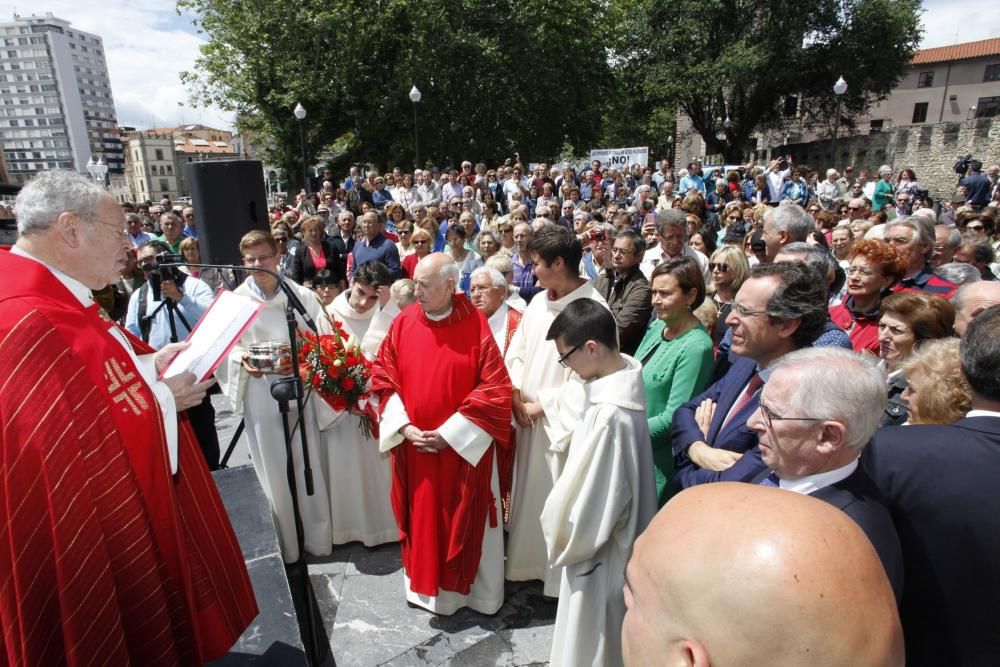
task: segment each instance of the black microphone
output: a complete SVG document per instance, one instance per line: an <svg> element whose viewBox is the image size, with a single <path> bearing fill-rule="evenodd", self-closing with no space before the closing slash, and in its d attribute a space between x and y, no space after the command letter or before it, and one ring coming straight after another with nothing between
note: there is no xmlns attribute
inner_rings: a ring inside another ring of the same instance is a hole
<svg viewBox="0 0 1000 667"><path fill-rule="evenodd" d="M319 335L317 326L295 293L287 284L284 277L276 272L256 266L238 265L222 265L180 262L176 262L177 255L168 255L164 253L165 261L161 264L157 256L159 266L168 267L184 267L226 269L234 271L256 271L269 274L277 280L279 286L285 294L291 307L298 313L313 332Z"/></svg>

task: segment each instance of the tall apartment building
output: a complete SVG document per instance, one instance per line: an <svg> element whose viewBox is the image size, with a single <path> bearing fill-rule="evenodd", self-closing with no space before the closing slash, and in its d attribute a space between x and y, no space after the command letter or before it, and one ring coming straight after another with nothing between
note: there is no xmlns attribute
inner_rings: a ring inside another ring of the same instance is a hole
<svg viewBox="0 0 1000 667"><path fill-rule="evenodd" d="M73 169L85 173L88 160L103 158L112 174L124 171L123 147L117 132L116 116L102 40L98 36L71 28L71 23L47 13L41 16L15 16L12 22L0 23L0 141L11 182L25 182L37 171L54 168Z"/></svg>

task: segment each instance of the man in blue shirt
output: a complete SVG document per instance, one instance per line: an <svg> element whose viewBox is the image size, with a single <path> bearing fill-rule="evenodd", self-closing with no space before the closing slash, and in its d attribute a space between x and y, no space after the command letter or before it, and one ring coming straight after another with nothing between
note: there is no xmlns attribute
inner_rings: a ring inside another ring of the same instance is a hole
<svg viewBox="0 0 1000 667"><path fill-rule="evenodd" d="M126 223L127 231L134 248L138 248L150 242L154 238L143 229L143 217L136 213L128 213L126 216Z"/></svg>
<svg viewBox="0 0 1000 667"><path fill-rule="evenodd" d="M361 217L361 225L364 238L356 242L351 253L353 260L350 264L350 277L352 281L355 269L365 263L371 261L379 261L386 265L392 274L394 280L399 279L401 275L401 265L397 248L393 242L383 235L384 225L378 214L370 210Z"/></svg>
<svg viewBox="0 0 1000 667"><path fill-rule="evenodd" d="M976 211L980 210L989 203L991 190L992 186L989 180L982 172L982 162L978 160L972 160L969 164L969 171L968 175L960 180L959 185L966 187L968 204Z"/></svg>
<svg viewBox="0 0 1000 667"><path fill-rule="evenodd" d="M686 196L691 190L695 190L704 195L706 194L706 188L704 180L701 174L701 162L695 161L688 164L688 173L685 177L681 179L679 190L680 194Z"/></svg>
<svg viewBox="0 0 1000 667"><path fill-rule="evenodd" d="M184 221L184 226L182 230L182 236L190 238L198 239L195 223L194 209L191 207L185 207L182 212L182 216Z"/></svg>

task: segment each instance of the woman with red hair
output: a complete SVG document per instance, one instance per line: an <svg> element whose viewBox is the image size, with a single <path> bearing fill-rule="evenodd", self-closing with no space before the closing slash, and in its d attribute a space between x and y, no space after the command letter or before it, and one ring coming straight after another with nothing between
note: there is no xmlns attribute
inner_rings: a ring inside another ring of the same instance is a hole
<svg viewBox="0 0 1000 667"><path fill-rule="evenodd" d="M891 287L905 276L906 264L890 245L880 240L864 240L854 243L848 255L847 280L847 296L842 303L830 308L831 320L847 332L855 352L865 352L875 355L879 354L880 346L878 330L882 297Z"/></svg>

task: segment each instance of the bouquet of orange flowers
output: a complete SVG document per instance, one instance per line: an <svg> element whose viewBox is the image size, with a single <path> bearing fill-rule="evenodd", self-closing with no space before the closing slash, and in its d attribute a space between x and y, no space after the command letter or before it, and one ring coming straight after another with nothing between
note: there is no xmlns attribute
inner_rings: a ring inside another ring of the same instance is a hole
<svg viewBox="0 0 1000 667"><path fill-rule="evenodd" d="M365 359L356 342L352 341L339 324L331 320L334 330L332 334L318 336L311 332L302 333L300 370L305 386L310 387L329 404L332 409L339 412L348 411L359 416L361 429L365 436L371 438L376 431L375 407L370 391L371 363Z"/></svg>

